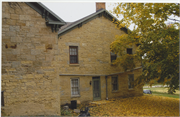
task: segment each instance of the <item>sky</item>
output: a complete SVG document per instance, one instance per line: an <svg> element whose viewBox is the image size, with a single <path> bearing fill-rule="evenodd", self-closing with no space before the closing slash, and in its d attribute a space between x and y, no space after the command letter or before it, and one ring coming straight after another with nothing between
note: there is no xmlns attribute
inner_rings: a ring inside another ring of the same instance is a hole
<svg viewBox="0 0 180 117"><path fill-rule="evenodd" d="M96 10L96 6L95 2L42 2L42 3L56 14L62 19L67 22L73 22L82 18L95 12ZM115 3L110 2L106 2L106 10L108 10L108 11L113 9L113 4Z"/></svg>
<svg viewBox="0 0 180 117"><path fill-rule="evenodd" d="M51 2L47 1L41 2L43 4L47 7L62 19L66 22L72 22L76 21L93 13L96 11L96 5L95 1L81 2L83 1L69 1L69 0L65 2L63 1L57 1ZM107 0L106 5L106 10L109 11L111 10L112 11L115 6L115 3L117 3L117 1L113 2L108 2ZM161 2L166 2L166 0L152 0L149 2L158 2L163 3ZM167 2L171 2L178 3L175 1L180 1L180 0L172 0ZM133 30L134 25L132 25L128 28L131 30ZM173 21L168 20L170 21L165 22L168 23ZM117 19L121 19L123 18L122 16L119 18ZM147 1L148 0L144 0L143 2ZM116 17L113 13L112 15L114 15ZM118 0L121 1L123 0ZM178 18L179 19L180 21L180 18ZM173 18L172 16L171 18Z"/></svg>
<svg viewBox="0 0 180 117"><path fill-rule="evenodd" d="M105 0L70 0L39 0L41 1L33 0L18 0L19 3L20 2L41 2L43 4L47 7L57 15L66 22L72 22L76 21L93 13L96 11L96 6L95 2L106 2L106 9L107 11L114 10L112 9L116 6L114 4L118 2L153 2L165 3L169 2L178 3L180 2L180 0L113 0L109 1ZM132 30L133 29L133 25L132 25L128 28ZM10 0L16 2L17 2L17 0ZM3 1L10 1L8 0L0 0ZM121 17L117 19L121 19L124 17ZM2 8L2 6L0 6L1 10ZM3 4L1 3L0 3L1 5ZM115 14L114 16L116 17Z"/></svg>

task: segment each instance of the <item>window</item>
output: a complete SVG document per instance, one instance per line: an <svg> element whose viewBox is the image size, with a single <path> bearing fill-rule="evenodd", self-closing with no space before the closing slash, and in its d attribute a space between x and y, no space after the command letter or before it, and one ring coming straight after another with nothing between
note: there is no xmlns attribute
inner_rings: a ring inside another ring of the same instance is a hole
<svg viewBox="0 0 180 117"><path fill-rule="evenodd" d="M133 83L134 81L134 74L129 74L128 77L128 85L129 89L135 88L134 87Z"/></svg>
<svg viewBox="0 0 180 117"><path fill-rule="evenodd" d="M1 91L1 107L4 106L4 91Z"/></svg>
<svg viewBox="0 0 180 117"><path fill-rule="evenodd" d="M78 78L75 78L71 79L71 95L74 96L80 95L79 90L79 79Z"/></svg>
<svg viewBox="0 0 180 117"><path fill-rule="evenodd" d="M127 54L132 54L132 48L127 48Z"/></svg>
<svg viewBox="0 0 180 117"><path fill-rule="evenodd" d="M114 91L118 90L118 76L112 76L112 90Z"/></svg>
<svg viewBox="0 0 180 117"><path fill-rule="evenodd" d="M78 62L78 47L76 46L70 46L69 48L70 60L70 64L77 64Z"/></svg>
<svg viewBox="0 0 180 117"><path fill-rule="evenodd" d="M111 52L111 61L112 63L114 59L115 61L117 57L117 55Z"/></svg>

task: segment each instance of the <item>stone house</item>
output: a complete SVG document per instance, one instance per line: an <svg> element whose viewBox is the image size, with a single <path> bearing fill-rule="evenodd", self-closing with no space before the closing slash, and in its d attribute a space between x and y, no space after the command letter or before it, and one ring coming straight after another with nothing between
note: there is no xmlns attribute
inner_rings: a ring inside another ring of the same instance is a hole
<svg viewBox="0 0 180 117"><path fill-rule="evenodd" d="M17 2L2 2L2 66L1 87L1 91L4 91L3 95L4 101L4 107L2 107L8 115L14 116L21 115L60 115L60 88L59 90L60 83L59 74L58 51L59 51L58 47L57 32L61 26L67 24L63 20L42 4L35 2L27 2L25 3L21 2L15 3Z"/></svg>
<svg viewBox="0 0 180 117"><path fill-rule="evenodd" d="M4 105L2 107L8 115L14 116L23 115L60 115L60 105L68 103L72 100L77 100L81 102L97 100L102 100L117 97L125 97L142 95L143 93L142 87L140 88L136 88L130 83L142 73L141 64L137 63L137 68L130 71L124 72L121 66L111 64L112 62L117 56L110 52L110 45L114 40L115 35L120 35L126 33L128 29L124 28L120 29L115 28L115 25L112 21L114 17L107 11L105 9L105 3L96 3L97 8L96 12L73 23L67 23L42 4L37 2L14 3L6 2L2 2L2 66L1 89L3 92ZM127 49L128 54L133 54L136 48L136 44Z"/></svg>
<svg viewBox="0 0 180 117"><path fill-rule="evenodd" d="M116 65L112 65L112 61L116 58L116 55L110 52L110 45L115 39L115 35L119 35L127 33L128 28L117 29L112 21L116 18L105 9L105 3L96 3L96 12L81 19L75 22L67 24L61 28L58 34L58 47L60 51L59 54L59 66L60 64L59 73L61 93L61 104L70 103L71 100L77 100L81 102L97 100L102 100L110 98L136 96L144 94L142 88L135 88L131 85L131 81L135 79L140 75L142 71L140 62L135 65L138 67L131 71L124 72L121 66ZM134 45L127 49L127 53L133 54L137 46Z"/></svg>

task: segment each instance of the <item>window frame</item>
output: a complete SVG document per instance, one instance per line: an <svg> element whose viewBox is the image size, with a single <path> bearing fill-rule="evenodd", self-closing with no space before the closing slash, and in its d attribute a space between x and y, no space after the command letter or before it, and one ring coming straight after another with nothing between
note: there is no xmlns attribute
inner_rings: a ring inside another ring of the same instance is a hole
<svg viewBox="0 0 180 117"><path fill-rule="evenodd" d="M114 76L111 76L111 81L112 87L112 91L118 91L119 90L118 79L118 75ZM117 82L115 83L113 83L113 79L116 78L117 80ZM117 89L114 89L114 84L117 85Z"/></svg>
<svg viewBox="0 0 180 117"><path fill-rule="evenodd" d="M1 91L1 107L4 107L5 106L4 99L4 91Z"/></svg>
<svg viewBox="0 0 180 117"><path fill-rule="evenodd" d="M69 46L69 63L72 64L78 64L79 63L78 60L78 46ZM70 55L70 52L71 48L76 48L76 51L77 55ZM71 63L71 56L76 56L77 60L77 62L75 63Z"/></svg>
<svg viewBox="0 0 180 117"><path fill-rule="evenodd" d="M79 78L72 78L70 79L71 91L71 97L79 97L80 95L80 83ZM73 92L72 87L73 89L72 84L72 80L78 80L78 94L73 94Z"/></svg>
<svg viewBox="0 0 180 117"><path fill-rule="evenodd" d="M114 52L110 52L111 62L111 63L115 60L117 59L117 54L113 53ZM115 59L112 59L112 57L115 57Z"/></svg>
<svg viewBox="0 0 180 117"><path fill-rule="evenodd" d="M134 74L128 74L128 89L134 89L134 85L131 84L131 81L133 82L134 80ZM130 78L133 78L133 80L130 81ZM131 87L131 85L132 85L132 86Z"/></svg>
<svg viewBox="0 0 180 117"><path fill-rule="evenodd" d="M127 55L128 54L133 54L133 48L128 48L126 50ZM128 52L128 49L130 50L131 49L131 53Z"/></svg>

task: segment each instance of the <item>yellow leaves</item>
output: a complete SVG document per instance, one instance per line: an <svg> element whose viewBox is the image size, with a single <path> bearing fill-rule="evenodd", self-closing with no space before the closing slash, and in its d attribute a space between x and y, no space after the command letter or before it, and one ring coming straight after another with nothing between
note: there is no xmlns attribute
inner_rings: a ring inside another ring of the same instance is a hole
<svg viewBox="0 0 180 117"><path fill-rule="evenodd" d="M157 82L160 78L160 77L157 78L153 79Z"/></svg>
<svg viewBox="0 0 180 117"><path fill-rule="evenodd" d="M161 73L161 69L160 70L159 68L158 73Z"/></svg>
<svg viewBox="0 0 180 117"><path fill-rule="evenodd" d="M135 36L135 38L140 38L140 36Z"/></svg>
<svg viewBox="0 0 180 117"><path fill-rule="evenodd" d="M153 86L151 85L155 83L154 80L150 80L149 82L150 86Z"/></svg>
<svg viewBox="0 0 180 117"><path fill-rule="evenodd" d="M89 110L91 116L178 116L179 114L179 99L170 98L166 97L155 96L151 95L146 95L138 97L122 98L118 98L109 100L112 102L106 104L102 104L95 107L90 108L90 112Z"/></svg>
<svg viewBox="0 0 180 117"><path fill-rule="evenodd" d="M113 13L114 13L117 15L123 15L124 19L124 22L123 22L126 26L127 28L130 23L133 24L131 23L137 24L135 23L142 22L138 24L138 28L136 29L143 29L144 31L140 33L144 33L148 32L146 30L152 25L154 25L155 26L150 28L154 29L161 28L165 28L162 26L166 23L163 21L166 21L168 16L172 15L172 12L175 16L179 16L179 7L177 4L161 3L118 3L114 9ZM149 21L151 18L152 22Z"/></svg>
<svg viewBox="0 0 180 117"><path fill-rule="evenodd" d="M169 78L165 78L163 84L164 85L168 82L172 80L172 78L167 79Z"/></svg>

